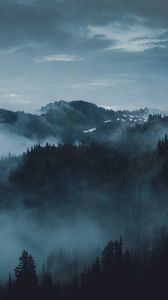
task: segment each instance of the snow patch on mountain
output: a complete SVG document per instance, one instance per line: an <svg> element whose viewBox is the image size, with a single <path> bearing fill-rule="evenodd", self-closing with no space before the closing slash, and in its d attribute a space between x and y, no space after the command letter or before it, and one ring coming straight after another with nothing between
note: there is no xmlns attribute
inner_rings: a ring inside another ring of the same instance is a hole
<svg viewBox="0 0 168 300"><path fill-rule="evenodd" d="M82 131L85 133L90 133L95 131L97 129L95 128L92 128L90 129Z"/></svg>
<svg viewBox="0 0 168 300"><path fill-rule="evenodd" d="M109 123L113 121L111 120L106 120L108 121L104 121L104 123Z"/></svg>

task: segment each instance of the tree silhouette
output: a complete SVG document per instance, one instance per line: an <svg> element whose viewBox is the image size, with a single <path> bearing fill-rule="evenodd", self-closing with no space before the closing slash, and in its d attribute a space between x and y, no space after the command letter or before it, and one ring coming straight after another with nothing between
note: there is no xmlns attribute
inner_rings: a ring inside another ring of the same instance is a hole
<svg viewBox="0 0 168 300"><path fill-rule="evenodd" d="M21 296L23 296L29 298L31 294L35 294L37 290L38 284L38 279L36 273L36 268L35 263L33 258L29 253L24 250L20 258L19 259L19 265L15 268L16 286L16 292Z"/></svg>

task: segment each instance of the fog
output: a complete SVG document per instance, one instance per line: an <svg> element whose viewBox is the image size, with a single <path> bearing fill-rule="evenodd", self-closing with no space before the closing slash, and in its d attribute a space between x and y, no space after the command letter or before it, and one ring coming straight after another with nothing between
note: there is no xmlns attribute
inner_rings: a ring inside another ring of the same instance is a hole
<svg viewBox="0 0 168 300"><path fill-rule="evenodd" d="M5 157L9 155L10 154L15 156L20 155L21 155L25 152L36 144L39 144L44 145L47 143L58 145L59 140L53 137L49 137L40 141L36 139L29 139L25 137L12 133L7 130L4 130L1 126L0 129L0 157Z"/></svg>
<svg viewBox="0 0 168 300"><path fill-rule="evenodd" d="M102 249L102 245L107 242L108 238L103 230L97 222L92 220L86 216L79 215L66 217L66 218L58 216L57 212L51 214L51 212L43 218L37 217L37 212L22 207L0 212L0 238L1 242L0 261L0 278L7 278L9 272L12 272L18 263L18 258L24 249L32 254L37 263L38 271L40 271L42 264L46 260L48 255L53 251L59 252L61 249L67 251L69 257L74 258L74 252L79 253L81 258L94 257L98 248Z"/></svg>

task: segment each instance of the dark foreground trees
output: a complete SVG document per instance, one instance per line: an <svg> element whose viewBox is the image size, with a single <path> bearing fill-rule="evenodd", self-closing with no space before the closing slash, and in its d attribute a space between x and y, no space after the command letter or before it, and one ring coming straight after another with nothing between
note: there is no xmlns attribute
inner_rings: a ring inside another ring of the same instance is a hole
<svg viewBox="0 0 168 300"><path fill-rule="evenodd" d="M136 252L131 252L123 250L123 243L122 238L116 241L110 241L103 250L100 257L96 258L92 265L85 267L81 275L75 280L73 279L68 282L58 286L55 279L46 271L38 278L36 272L36 267L33 259L31 255L24 251L19 259L19 263L15 270L15 279L11 280L11 275L9 276L8 287L0 287L0 299L9 300L33 299L42 300L89 300L136 300L164 300L168 299L167 279L168 277L168 231L162 230L158 237L145 244L143 248Z"/></svg>

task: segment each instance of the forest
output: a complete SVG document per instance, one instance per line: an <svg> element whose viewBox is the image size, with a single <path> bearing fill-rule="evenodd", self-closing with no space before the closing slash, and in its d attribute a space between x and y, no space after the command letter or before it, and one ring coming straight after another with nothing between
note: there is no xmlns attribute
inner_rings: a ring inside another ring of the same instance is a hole
<svg viewBox="0 0 168 300"><path fill-rule="evenodd" d="M47 143L43 146L38 143L19 156L9 155L0 159L0 221L6 232L1 237L3 254L0 259L1 269L1 299L106 299L167 299L168 251L167 209L168 179L168 138L166 131L168 121L166 116L152 115L145 124L139 124L125 128L118 139L109 139L105 144L104 139L98 141L91 137L77 143L58 143L58 145ZM4 257L6 263L12 250L5 252L8 247L17 246L17 250L4 273ZM6 271L9 271L9 277L7 281ZM18 264L16 258L20 252Z"/></svg>
<svg viewBox="0 0 168 300"><path fill-rule="evenodd" d="M78 260L76 260L74 267L75 271L66 283L62 284L57 280L52 278L52 274L43 268L39 276L36 271L36 264L31 254L24 250L19 259L19 262L14 271L14 277L9 274L8 281L1 285L0 292L1 299L42 299L56 299L60 300L69 299L154 299L167 299L168 295L167 287L168 265L168 232L163 225L159 230L155 231L150 242L144 240L143 246L135 251L130 251L125 249L122 237L114 241L109 241L101 253L99 257L95 257L95 259L89 266L85 266L80 274L78 271Z"/></svg>

